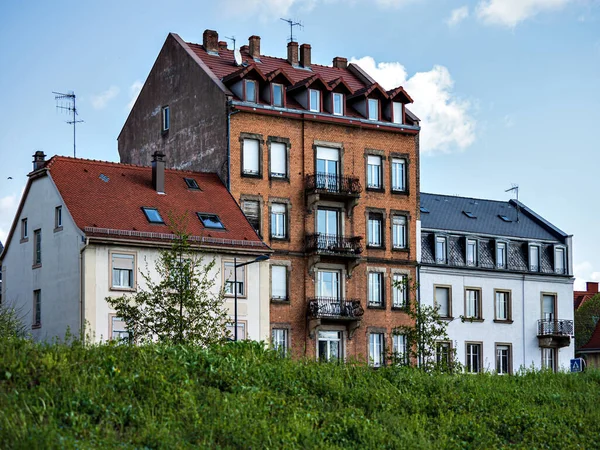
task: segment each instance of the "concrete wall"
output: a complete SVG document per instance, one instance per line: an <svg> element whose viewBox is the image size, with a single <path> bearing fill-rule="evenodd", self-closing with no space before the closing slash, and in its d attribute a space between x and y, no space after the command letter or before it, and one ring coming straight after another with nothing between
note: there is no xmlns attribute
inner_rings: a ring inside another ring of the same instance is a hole
<svg viewBox="0 0 600 450"><path fill-rule="evenodd" d="M22 210L17 220L15 231L2 263L3 268L4 290L3 302L16 307L25 324L29 328L34 339L39 340L48 340L54 337L63 338L68 329L75 334L79 334L80 324L80 278L79 261L82 236L68 212L50 176L46 176L33 180ZM33 290L41 289L41 327L33 327ZM34 232L40 228L42 236L41 243L41 266L33 268L34 247ZM56 206L62 206L62 229L55 229L55 210ZM21 221L26 217L28 222L28 240L21 240Z"/></svg>
<svg viewBox="0 0 600 450"><path fill-rule="evenodd" d="M537 336L537 321L542 318L541 307L541 293L555 293L557 297L557 319L573 320L573 281L562 277L508 274L467 270L437 268L424 266L421 270L420 296L422 304L433 306L434 298L434 285L448 285L452 287L452 319L449 323L447 331L456 353L459 362L465 365L466 357L465 341L483 342L483 367L490 371L495 371L495 343L510 343L512 347L512 366L514 372L521 367L529 367L541 368L541 353ZM459 315L465 316L465 287L481 288L482 316L483 322L462 322ZM494 323L494 289L510 290L512 297L512 323ZM570 360L574 354L574 339L569 346L558 350L558 364L559 368L568 370Z"/></svg>

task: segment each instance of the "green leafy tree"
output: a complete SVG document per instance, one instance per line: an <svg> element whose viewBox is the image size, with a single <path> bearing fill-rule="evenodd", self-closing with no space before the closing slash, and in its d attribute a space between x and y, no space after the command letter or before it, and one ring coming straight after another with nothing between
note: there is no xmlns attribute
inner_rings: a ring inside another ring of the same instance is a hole
<svg viewBox="0 0 600 450"><path fill-rule="evenodd" d="M136 293L115 298L107 297L106 301L114 308L118 316L126 322L131 341L144 342L154 340L178 344L189 343L206 346L223 342L229 337L227 326L230 321L224 306L224 291L216 288L216 280L211 272L215 266L215 259L207 261L199 251L192 248L189 242L189 235L182 231L181 220L171 219L173 232L177 236L171 248L160 252L160 256L155 265L157 276L153 276L146 266L146 272L139 271L146 284L147 288Z"/></svg>
<svg viewBox="0 0 600 450"><path fill-rule="evenodd" d="M589 341L600 318L600 294L597 294L585 302L576 310L574 315L575 337L575 347L579 348L586 344Z"/></svg>
<svg viewBox="0 0 600 450"><path fill-rule="evenodd" d="M22 338L27 337L27 330L23 322L21 311L12 304L8 303L0 304L0 339L11 338Z"/></svg>

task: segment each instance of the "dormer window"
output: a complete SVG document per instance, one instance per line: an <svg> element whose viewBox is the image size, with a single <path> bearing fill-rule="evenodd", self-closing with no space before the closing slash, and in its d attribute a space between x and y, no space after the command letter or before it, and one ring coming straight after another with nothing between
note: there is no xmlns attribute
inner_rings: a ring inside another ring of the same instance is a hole
<svg viewBox="0 0 600 450"><path fill-rule="evenodd" d="M343 115L343 107L344 97L342 93L334 93L332 94L333 104L333 114L336 115Z"/></svg>
<svg viewBox="0 0 600 450"><path fill-rule="evenodd" d="M245 80L245 91L246 101L249 102L255 103L257 102L256 93L257 95L256 86L256 82L252 80Z"/></svg>
<svg viewBox="0 0 600 450"><path fill-rule="evenodd" d="M447 264L447 242L446 237L441 236L437 236L435 244L435 255L436 263L441 264Z"/></svg>
<svg viewBox="0 0 600 450"><path fill-rule="evenodd" d="M313 89L309 89L309 110L315 112L320 112L321 108L320 109L321 104L320 99L320 91Z"/></svg>
<svg viewBox="0 0 600 450"><path fill-rule="evenodd" d="M283 87L283 85L276 83L272 83L272 104L273 106L282 107L284 106L283 99L284 92Z"/></svg>
<svg viewBox="0 0 600 450"><path fill-rule="evenodd" d="M403 104L398 102L393 102L393 122L397 124L402 124L403 122Z"/></svg>
<svg viewBox="0 0 600 450"><path fill-rule="evenodd" d="M561 247L556 247L555 250L555 273L560 274L566 274L565 263L566 258L565 257L565 249Z"/></svg>
<svg viewBox="0 0 600 450"><path fill-rule="evenodd" d="M368 119L371 120L379 120L379 101L376 99L368 99Z"/></svg>
<svg viewBox="0 0 600 450"><path fill-rule="evenodd" d="M540 247L536 245L530 245L529 248L529 270L534 272L538 272L540 269Z"/></svg>

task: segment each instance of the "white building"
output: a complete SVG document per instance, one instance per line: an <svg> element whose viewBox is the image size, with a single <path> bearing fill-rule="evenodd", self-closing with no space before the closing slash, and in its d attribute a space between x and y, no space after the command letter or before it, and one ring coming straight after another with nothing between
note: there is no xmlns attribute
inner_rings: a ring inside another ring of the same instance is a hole
<svg viewBox="0 0 600 450"><path fill-rule="evenodd" d="M94 341L110 339L126 332L124 325L104 299L109 296L120 296L146 287L141 271L156 278L155 264L161 249L170 248L174 237L168 225L168 217L186 215L186 231L190 234L193 247L204 255L205 261L216 260L214 271L215 290L227 289L226 305L234 321L233 292L233 265L251 261L271 251L260 239L216 174L166 170L162 154L156 153L152 168L55 156L46 162L42 152L36 152L33 168L0 259L3 276L2 297L6 302L15 306L37 340L63 338L68 329L76 335L87 325L85 331ZM268 261L238 267L238 338L269 341L269 308L270 294Z"/></svg>
<svg viewBox="0 0 600 450"><path fill-rule="evenodd" d="M453 349L458 360L469 372L490 371L512 373L522 367L568 369L570 359L574 356L573 327L573 305L572 238L517 201L505 202L431 194L421 194L421 241L420 304L438 306L442 316L447 318L449 342L438 344L441 355L448 346Z"/></svg>

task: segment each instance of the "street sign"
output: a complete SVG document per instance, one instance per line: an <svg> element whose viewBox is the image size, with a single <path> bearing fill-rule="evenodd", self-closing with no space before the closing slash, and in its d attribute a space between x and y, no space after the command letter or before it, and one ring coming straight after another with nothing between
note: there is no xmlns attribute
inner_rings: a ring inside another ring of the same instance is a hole
<svg viewBox="0 0 600 450"><path fill-rule="evenodd" d="M570 360L570 371L573 372L581 372L584 370L585 366L585 361L581 358L575 358Z"/></svg>

